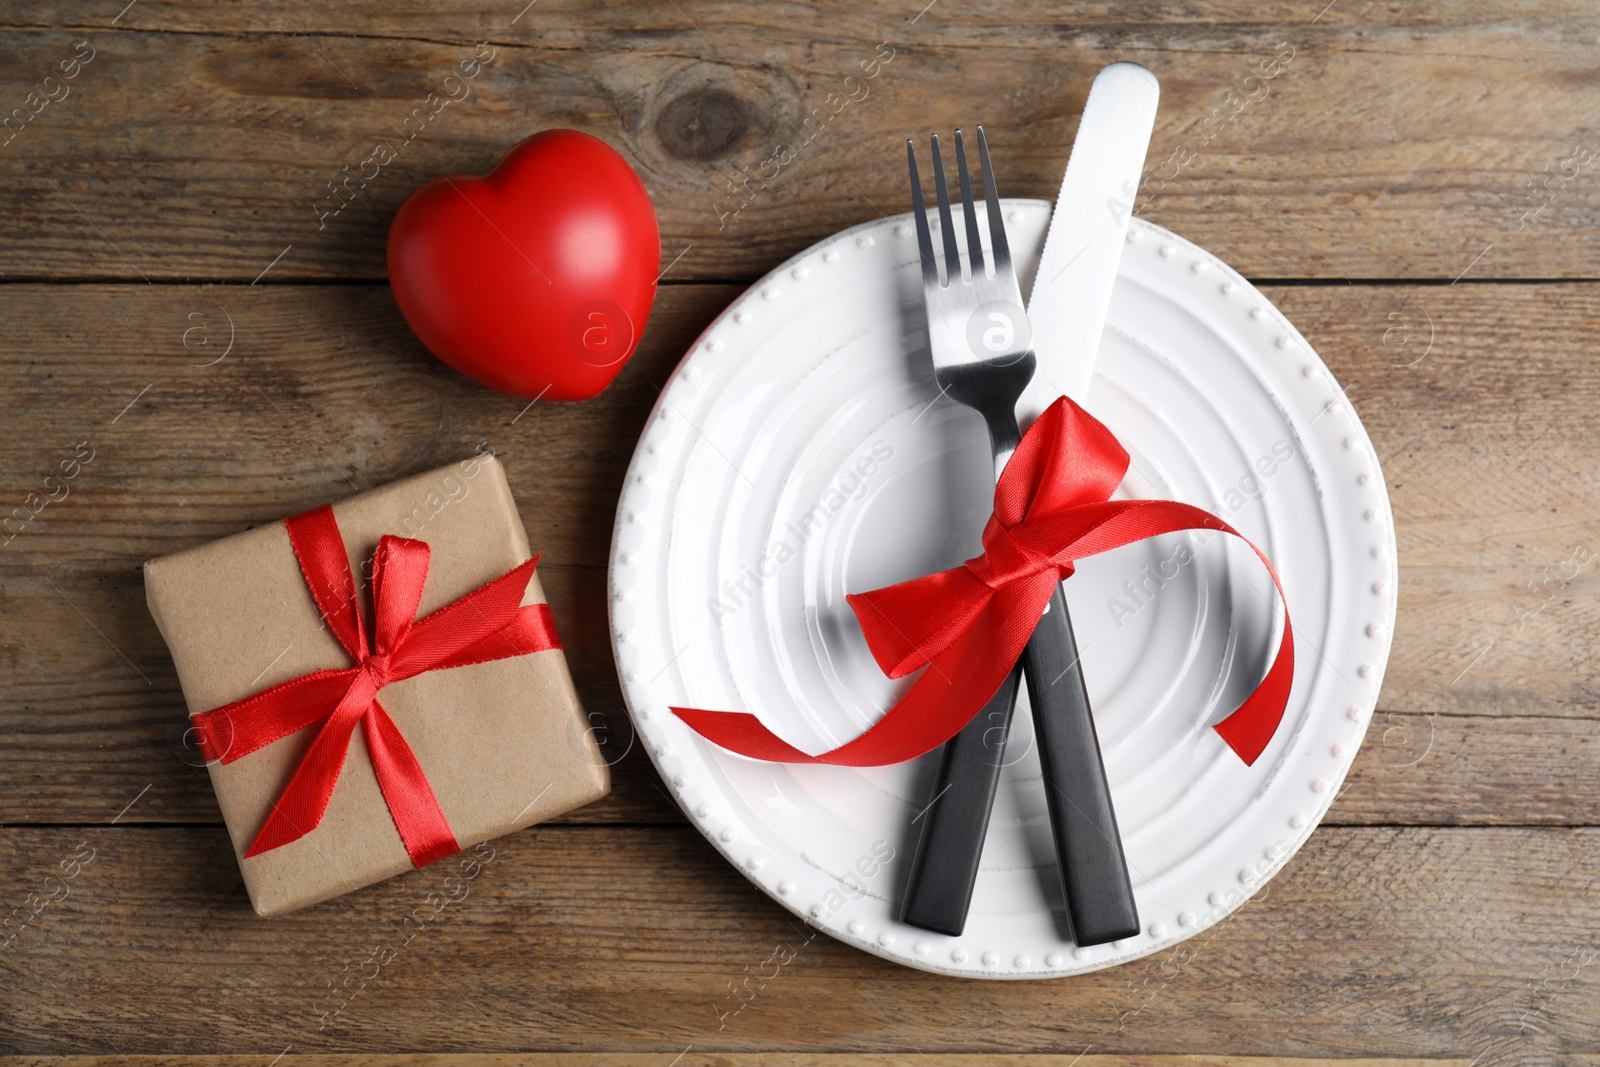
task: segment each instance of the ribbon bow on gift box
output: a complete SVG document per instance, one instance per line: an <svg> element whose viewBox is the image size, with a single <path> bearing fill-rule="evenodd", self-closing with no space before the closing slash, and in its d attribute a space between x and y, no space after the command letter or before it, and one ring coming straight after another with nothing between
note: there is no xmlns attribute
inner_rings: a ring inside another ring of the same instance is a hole
<svg viewBox="0 0 1600 1067"><path fill-rule="evenodd" d="M206 759L230 763L305 728L320 724L318 732L245 856L253 857L296 840L320 825L346 759L356 725L361 724L377 782L414 867L421 867L460 850L454 835L411 748L376 696L387 685L426 672L561 648L548 604L520 605L538 561L537 556L421 620L416 620L431 555L425 542L386 535L380 539L374 558L372 588L375 643L369 645L344 542L331 507L326 506L283 520L304 577L322 615L355 664L349 668L318 670L192 718Z"/></svg>
<svg viewBox="0 0 1600 1067"><path fill-rule="evenodd" d="M1214 529L1243 539L1267 567L1282 601L1284 592L1274 569L1259 549L1221 519L1195 506L1167 500L1110 500L1129 466L1129 455L1106 427L1069 399L1061 397L1036 420L1003 471L995 490L995 508L983 534L984 553L959 567L848 598L876 661L889 677L900 678L924 666L928 667L884 717L851 742L814 756L788 745L751 714L672 707L673 712L699 734L733 752L766 761L876 766L911 760L946 742L976 716L1004 680L1024 648L1057 583L1074 573L1074 561L1154 536L1187 529ZM1252 764L1267 746L1284 714L1293 678L1293 637L1285 603L1284 631L1278 651L1262 682L1238 709L1213 727L1246 764Z"/></svg>

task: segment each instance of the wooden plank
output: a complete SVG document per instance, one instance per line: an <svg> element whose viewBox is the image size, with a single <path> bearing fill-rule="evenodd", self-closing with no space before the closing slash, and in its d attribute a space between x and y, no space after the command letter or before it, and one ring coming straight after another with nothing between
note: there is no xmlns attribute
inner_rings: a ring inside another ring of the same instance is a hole
<svg viewBox="0 0 1600 1067"><path fill-rule="evenodd" d="M336 1056L287 1054L276 1062L282 1067L464 1067L662 1067L662 1053L571 1053L340 1054ZM1271 1057L1062 1054L944 1054L939 1059L947 1067L1328 1067L1328 1059ZM675 1067L895 1067L904 1062L905 1053L885 1054L787 1053L782 1052L701 1054L690 1051L674 1063ZM78 1055L0 1056L0 1067L205 1067L215 1064L235 1064L238 1057L197 1055L179 1058L160 1055L110 1056ZM1340 1058L1333 1067L1471 1067L1466 1059Z"/></svg>
<svg viewBox="0 0 1600 1067"><path fill-rule="evenodd" d="M166 653L144 607L140 563L345 494L469 454L482 442L503 453L585 700L627 741L602 604L611 512L637 432L673 362L735 290L725 286L673 286L664 291L640 352L610 392L584 405L525 405L480 389L432 361L408 335L383 288L0 286L0 314L14 341L0 356L6 443L0 450L0 514L19 505L81 441L96 449L61 500L46 505L0 552L0 664L0 822L107 822L147 788L125 819L210 822L217 818L204 773L185 765L181 705ZM1278 287L1270 293L1325 356L1356 402L1377 445L1396 510L1402 566L1400 627L1385 684L1380 721L1332 818L1357 823L1600 823L1600 771L1585 723L1594 716L1600 668L1586 653L1600 620L1593 564L1564 567L1578 544L1600 549L1592 524L1600 455L1590 416L1600 402L1600 375L1587 340L1600 311L1600 291L1588 285ZM616 795L574 818L630 822L678 821L639 752L619 765ZM199 367L221 351L231 318L235 348L219 364Z"/></svg>
<svg viewBox="0 0 1600 1067"><path fill-rule="evenodd" d="M220 829L122 827L0 830L0 881L10 908L34 893L56 896L0 955L0 1051L14 1054L254 1052L264 1062L282 1051L559 1051L587 1047L671 1057L781 1048L819 1052L1194 1054L1332 1059L1358 1057L1539 1062L1600 1050L1600 987L1593 978L1600 916L1600 830L1322 829L1251 906L1175 948L1122 967L1060 982L969 982L909 970L815 934L745 881L690 828L544 828L504 838L472 879L455 883L453 904L424 904L450 887L437 866L298 914L265 922L248 911L230 848ZM416 910L435 917L404 935L399 920ZM740 1001L729 989L751 974L766 975ZM353 974L343 1008L329 989ZM774 945L789 948L773 973Z"/></svg>
<svg viewBox="0 0 1600 1067"><path fill-rule="evenodd" d="M493 449L506 464L530 538L548 564L604 567L616 494L642 424L667 374L703 327L737 291L724 285L665 289L648 324L643 346L603 398L586 404L534 404L487 391L432 359L408 331L385 287L58 287L28 285L0 287L0 304L12 342L0 357L12 440L0 453L7 515L84 441L95 453L66 500L50 505L3 549L8 565L136 567L149 558L278 518L284 513ZM90 324L115 324L111 338Z"/></svg>
<svg viewBox="0 0 1600 1067"><path fill-rule="evenodd" d="M1326 821L1335 825L1376 825L1380 824L1600 826L1600 740L1593 721L1578 718L1379 713L1374 717L1362 749Z"/></svg>
<svg viewBox="0 0 1600 1067"><path fill-rule="evenodd" d="M1415 278L1597 276L1600 253L1587 238L1600 218L1600 184L1591 179L1600 138L1588 127L1600 101L1589 50L1600 23L1582 0L1518 4L1513 12L1463 2L1405 11L1372 4L1227 3L1058 5L1045 0L868 10L838 2L765 9L723 0L645 8L548 0L529 12L467 4L264 7L142 2L119 14L46 3L8 12L4 109L25 108L3 151L16 179L0 189L0 211L13 222L0 246L0 278L253 279L271 264L271 279L381 279L387 222L408 192L433 175L486 169L516 138L551 125L585 127L621 148L654 193L673 279L751 279L824 235L906 205L899 144L906 135L985 120L1008 194L1053 197L1092 74L1105 63L1126 58L1151 66L1164 86L1140 212L1209 247L1254 278ZM94 51L56 102L30 96L81 41ZM474 79L445 82L483 39L494 55ZM373 165L380 142L395 150L392 163Z"/></svg>
<svg viewBox="0 0 1600 1067"><path fill-rule="evenodd" d="M1593 519L1600 500L1600 444L1593 432L1593 412L1600 407L1600 374L1587 341L1600 310L1600 291L1593 286L1456 286L1441 287L1274 288L1267 293L1306 334L1347 392L1374 440L1395 512L1401 570L1400 621L1381 706L1395 711L1593 716L1600 684L1600 665L1589 654L1589 637L1600 624L1600 530Z"/></svg>

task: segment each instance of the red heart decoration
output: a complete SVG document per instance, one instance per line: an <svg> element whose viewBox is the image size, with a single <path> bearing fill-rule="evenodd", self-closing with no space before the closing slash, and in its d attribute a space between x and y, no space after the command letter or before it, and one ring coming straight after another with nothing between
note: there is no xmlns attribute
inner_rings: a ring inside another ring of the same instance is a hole
<svg viewBox="0 0 1600 1067"><path fill-rule="evenodd" d="M649 315L660 268L660 231L647 191L625 159L603 141L579 131L559 129L537 133L514 146L488 174L437 177L414 192L397 211L388 238L387 265L393 295L408 324L432 354L473 379L503 393L527 399L582 400L598 394L613 380L637 345Z"/></svg>

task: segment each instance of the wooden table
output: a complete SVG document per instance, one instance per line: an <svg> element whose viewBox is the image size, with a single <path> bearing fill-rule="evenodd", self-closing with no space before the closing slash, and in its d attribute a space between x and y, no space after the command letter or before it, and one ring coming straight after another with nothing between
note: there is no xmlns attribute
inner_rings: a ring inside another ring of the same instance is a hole
<svg viewBox="0 0 1600 1067"><path fill-rule="evenodd" d="M59 893L0 953L0 1049L19 1062L106 1062L170 1053L231 1063L372 1062L688 1065L931 1064L981 1065L1600 1064L1600 660L1593 655L1600 553L1597 329L1600 201L1600 10L1578 0L1451 0L1427 7L1356 0L783 4L375 3L35 2L0 7L2 142L0 511L14 517L0 552L0 905ZM1029 984L956 981L898 967L808 932L723 861L665 798L648 761L628 752L607 801L498 843L494 862L335 1017L330 989L384 944L442 876L424 871L273 922L251 914L204 770L185 742L182 698L142 593L141 562L492 446L505 458L586 703L627 738L606 630L604 567L613 506L633 443L660 384L700 328L746 284L812 241L905 204L900 143L909 134L985 121L1010 195L1053 196L1092 73L1117 58L1149 65L1164 87L1139 213L1203 244L1266 288L1346 386L1376 443L1398 520L1402 611L1376 722L1330 817L1255 904L1177 949L1089 977ZM486 392L434 362L408 332L386 289L383 250L391 213L428 176L484 169L519 136L556 124L590 129L625 152L655 196L669 268L641 349L610 391L587 404L533 406ZM797 957L737 1016L729 990L782 943ZM853 91L843 79L884 45L892 58ZM348 182L381 141L398 149L376 175ZM795 157L763 185L760 165L789 141ZM444 78L476 54L484 68L465 84ZM44 482L76 457L75 478Z"/></svg>

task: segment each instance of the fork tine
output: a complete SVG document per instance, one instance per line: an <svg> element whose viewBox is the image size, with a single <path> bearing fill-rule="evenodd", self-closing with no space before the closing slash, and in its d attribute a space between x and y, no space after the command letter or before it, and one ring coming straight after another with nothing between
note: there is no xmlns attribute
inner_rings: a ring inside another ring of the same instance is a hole
<svg viewBox="0 0 1600 1067"><path fill-rule="evenodd" d="M991 167L990 160L983 128L980 124L977 129L979 152L985 192L986 209L996 274L1000 275L1011 270L1011 262L1005 228L1001 216L1001 209Z"/></svg>
<svg viewBox="0 0 1600 1067"><path fill-rule="evenodd" d="M937 134L931 136L935 184L945 255L945 268L946 284L952 284L961 279L963 275L940 150Z"/></svg>
<svg viewBox="0 0 1600 1067"><path fill-rule="evenodd" d="M919 176L913 140L907 139L908 160L918 246L925 285L938 285L938 271Z"/></svg>
<svg viewBox="0 0 1600 1067"><path fill-rule="evenodd" d="M986 273L971 185L961 131L957 129L955 133L955 148L967 240L968 261L972 277L976 278Z"/></svg>

